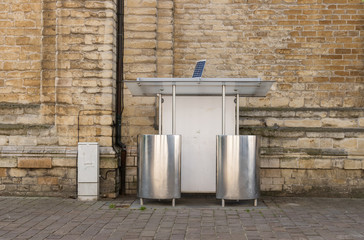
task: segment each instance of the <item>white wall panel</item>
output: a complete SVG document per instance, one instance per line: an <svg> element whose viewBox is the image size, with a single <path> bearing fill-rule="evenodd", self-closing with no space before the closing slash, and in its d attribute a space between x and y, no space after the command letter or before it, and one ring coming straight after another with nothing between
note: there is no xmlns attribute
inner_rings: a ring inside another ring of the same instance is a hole
<svg viewBox="0 0 364 240"><path fill-rule="evenodd" d="M216 190L216 135L222 134L222 97L192 96L176 96L176 134L182 134L181 182L181 191L185 193L214 193ZM172 98L168 96L163 96L164 102L162 106L162 134L172 134ZM234 134L235 122L235 105L234 101L235 97L226 97L226 130L225 134Z"/></svg>

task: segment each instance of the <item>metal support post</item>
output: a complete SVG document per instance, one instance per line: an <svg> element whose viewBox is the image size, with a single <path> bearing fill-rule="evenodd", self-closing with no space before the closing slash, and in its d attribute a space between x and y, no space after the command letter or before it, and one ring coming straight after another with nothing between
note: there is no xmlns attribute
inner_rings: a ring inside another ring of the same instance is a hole
<svg viewBox="0 0 364 240"><path fill-rule="evenodd" d="M225 101L226 101L225 97L226 87L224 84L222 87L222 135L225 135L225 128L226 130L225 125L226 111L225 109L226 105Z"/></svg>
<svg viewBox="0 0 364 240"><path fill-rule="evenodd" d="M175 135L176 133L176 87L174 84L172 87L172 134Z"/></svg>
<svg viewBox="0 0 364 240"><path fill-rule="evenodd" d="M237 94L236 97L236 135L239 135L239 120L240 122L239 115L239 94Z"/></svg>
<svg viewBox="0 0 364 240"><path fill-rule="evenodd" d="M172 207L175 207L175 198L173 198L172 201Z"/></svg>
<svg viewBox="0 0 364 240"><path fill-rule="evenodd" d="M254 207L257 207L258 201L258 199L254 199Z"/></svg>
<svg viewBox="0 0 364 240"><path fill-rule="evenodd" d="M143 198L140 198L140 205L143 206Z"/></svg>
<svg viewBox="0 0 364 240"><path fill-rule="evenodd" d="M176 133L176 87L174 84L172 87L172 134L175 135ZM175 207L175 200L173 197L172 202L172 207Z"/></svg>
<svg viewBox="0 0 364 240"><path fill-rule="evenodd" d="M226 200L222 199L222 207L225 207L225 201Z"/></svg>

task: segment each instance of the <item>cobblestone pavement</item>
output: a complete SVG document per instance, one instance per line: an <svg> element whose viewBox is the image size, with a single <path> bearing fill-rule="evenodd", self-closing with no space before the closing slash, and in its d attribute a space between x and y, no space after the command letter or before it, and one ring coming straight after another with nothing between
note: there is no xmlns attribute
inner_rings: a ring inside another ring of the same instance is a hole
<svg viewBox="0 0 364 240"><path fill-rule="evenodd" d="M256 208L249 206L235 206L227 208L200 208L196 207L178 208L167 207L155 208L133 208L129 207L135 198L123 198L109 201L103 200L95 202L81 202L75 199L16 197L0 197L0 239L133 239L313 239L364 239L364 199L297 198L263 198L261 206Z"/></svg>

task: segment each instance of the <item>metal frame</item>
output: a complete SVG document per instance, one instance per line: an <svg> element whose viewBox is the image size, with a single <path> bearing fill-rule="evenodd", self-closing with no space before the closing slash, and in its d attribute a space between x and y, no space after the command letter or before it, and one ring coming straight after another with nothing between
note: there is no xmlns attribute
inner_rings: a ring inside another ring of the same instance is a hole
<svg viewBox="0 0 364 240"><path fill-rule="evenodd" d="M263 81L259 78L138 78L137 81L124 81L131 92L133 96L153 96L157 95L159 98L159 121L158 132L160 136L162 132L162 109L163 95L172 95L172 134L176 135L176 95L193 96L218 96L222 95L222 134L225 135L226 129L226 96L236 95L236 127L235 134L239 136L239 99L240 95L246 97L264 97L267 93L275 81ZM222 199L222 207L225 207L225 199ZM172 200L172 206L175 206L175 197ZM254 199L254 206L257 206L257 199ZM140 198L140 204L143 205L143 198Z"/></svg>
<svg viewBox="0 0 364 240"><path fill-rule="evenodd" d="M227 95L229 96L239 94L243 96L258 97L264 97L275 81L261 81L260 78L183 78L138 78L137 81L124 81L130 91L132 92L133 96L155 96L156 94L173 95L173 86L177 87L176 95L191 96L221 96L221 86L225 85Z"/></svg>

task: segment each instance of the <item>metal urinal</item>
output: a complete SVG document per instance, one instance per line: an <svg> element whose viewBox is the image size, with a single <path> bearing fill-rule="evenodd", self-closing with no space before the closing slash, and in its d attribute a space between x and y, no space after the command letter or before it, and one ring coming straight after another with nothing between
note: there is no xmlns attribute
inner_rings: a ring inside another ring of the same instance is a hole
<svg viewBox="0 0 364 240"><path fill-rule="evenodd" d="M259 153L260 137L253 135L239 135L239 94L236 95L236 128L235 135L225 135L225 90L223 85L222 118L223 118L222 135L218 135L216 145L217 149L216 164L216 198L222 200L222 207L225 207L225 200L243 200L254 199L254 206L257 206L257 200L260 196L259 157Z"/></svg>
<svg viewBox="0 0 364 240"><path fill-rule="evenodd" d="M175 105L175 86L173 85L172 123L172 135L162 135L161 117L162 95L159 94L159 135L142 135L138 136L138 184L137 195L140 199L140 204L143 205L143 198L150 199L172 199L172 206L175 206L175 199L181 197L181 151L182 135L176 135Z"/></svg>

